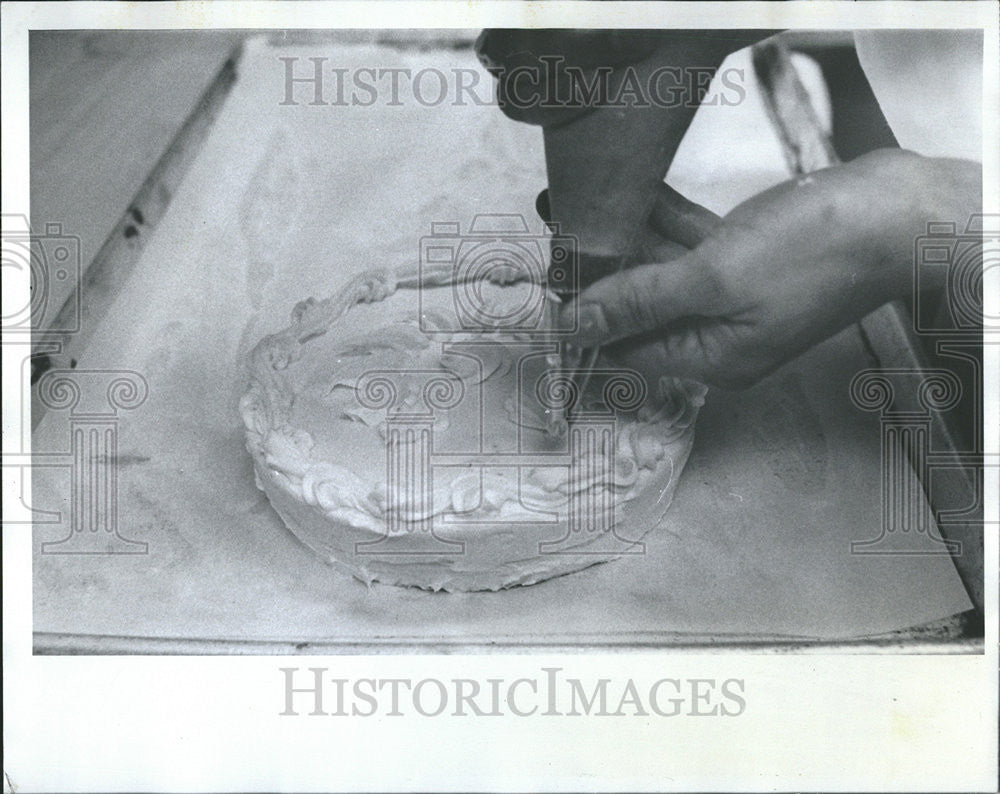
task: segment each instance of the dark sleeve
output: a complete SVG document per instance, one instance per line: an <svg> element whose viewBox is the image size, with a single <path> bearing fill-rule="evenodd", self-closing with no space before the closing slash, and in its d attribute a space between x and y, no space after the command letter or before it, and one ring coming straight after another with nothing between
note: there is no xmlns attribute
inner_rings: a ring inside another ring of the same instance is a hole
<svg viewBox="0 0 1000 794"><path fill-rule="evenodd" d="M538 29L487 29L482 32L476 43L476 52L482 64L497 80L497 101L504 113L513 119L546 126L564 123L591 110L575 93L576 88L595 85L599 70L610 72L617 68L646 59L670 35L670 31L644 30Z"/></svg>

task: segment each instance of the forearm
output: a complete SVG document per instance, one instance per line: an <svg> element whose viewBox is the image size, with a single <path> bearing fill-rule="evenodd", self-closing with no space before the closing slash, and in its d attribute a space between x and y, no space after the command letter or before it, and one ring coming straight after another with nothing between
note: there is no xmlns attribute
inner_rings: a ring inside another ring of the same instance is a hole
<svg viewBox="0 0 1000 794"><path fill-rule="evenodd" d="M939 230L943 224L952 224L959 235L965 231L972 217L982 212L982 165L968 160L923 157L904 150L882 150L862 157L846 166L866 181L869 202L887 202L895 209L889 218L868 227L868 235L875 243L876 267L885 274L885 287L889 299L909 298L914 292L917 242L928 234L929 224L936 224ZM949 267L937 267L921 274L919 289L939 292L945 290ZM868 214L872 220L883 215L877 212Z"/></svg>
<svg viewBox="0 0 1000 794"><path fill-rule="evenodd" d="M847 163L784 182L741 204L726 216L719 238L710 240L708 250L731 258L733 249L745 250L748 263L766 257L792 260L806 250L814 263L837 262L837 266L814 265L814 271L827 279L816 284L821 293L851 294L857 311L864 313L888 301L910 296L913 290L914 254L917 241L927 234L929 223L951 223L961 233L973 215L980 212L982 189L981 166L970 161L928 158L900 149L880 149ZM921 289L943 289L947 268L938 268L933 281L922 279Z"/></svg>

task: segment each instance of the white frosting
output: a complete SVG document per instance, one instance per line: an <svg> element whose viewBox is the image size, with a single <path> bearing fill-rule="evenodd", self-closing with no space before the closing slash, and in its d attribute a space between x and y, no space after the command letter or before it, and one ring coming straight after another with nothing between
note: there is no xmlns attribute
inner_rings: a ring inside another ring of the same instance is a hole
<svg viewBox="0 0 1000 794"><path fill-rule="evenodd" d="M665 377L642 398L643 382L629 373L598 373L575 408L589 411L589 418L572 413L564 436L547 433L561 385L550 370L553 338L527 332L447 332L452 290L429 288L447 282L445 274L424 279L422 289L413 275L375 271L361 275L331 299L298 303L289 328L260 342L251 354L251 385L239 404L259 484L291 531L328 561L345 567L360 579L448 590L492 589L535 582L641 549L640 537L654 527L668 505L692 442L694 420L706 390L698 383ZM491 305L526 300L539 285L523 284L502 287L483 283L476 294ZM413 465L432 472L421 489ZM571 515L594 516L571 530Z"/></svg>

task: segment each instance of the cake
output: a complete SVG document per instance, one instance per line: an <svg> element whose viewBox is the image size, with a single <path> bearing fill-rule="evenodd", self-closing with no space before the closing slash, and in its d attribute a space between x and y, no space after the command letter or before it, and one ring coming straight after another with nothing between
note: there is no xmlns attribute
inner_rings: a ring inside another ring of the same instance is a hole
<svg viewBox="0 0 1000 794"><path fill-rule="evenodd" d="M641 537L654 529L668 507L692 445L695 418L706 389L698 383L665 376L651 386L636 373L598 365L586 378L557 368L560 339L544 319L553 295L529 280L506 284L488 280L454 284L447 274L408 274L385 270L364 273L330 298L298 303L289 328L263 339L249 355L249 386L239 404L258 484L290 531L327 562L365 581L449 591L494 590L539 582L645 549ZM478 307L471 326L462 308L469 299Z"/></svg>

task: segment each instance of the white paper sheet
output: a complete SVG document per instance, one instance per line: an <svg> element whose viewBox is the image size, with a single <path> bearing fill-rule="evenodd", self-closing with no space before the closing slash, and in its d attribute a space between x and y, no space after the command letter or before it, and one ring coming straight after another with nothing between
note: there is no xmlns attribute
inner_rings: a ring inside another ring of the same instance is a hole
<svg viewBox="0 0 1000 794"><path fill-rule="evenodd" d="M119 523L121 535L148 543L147 555L35 555L34 624L36 632L143 637L382 645L517 644L660 644L692 638L851 637L903 628L966 610L970 604L947 555L853 555L849 543L878 536L881 516L878 417L853 408L846 389L854 372L871 365L853 329L821 346L744 395L712 392L699 420L695 449L666 522L647 537L647 552L531 587L491 594L444 595L380 586L368 588L319 562L289 534L255 485L235 405L246 381L240 360L262 335L286 326L292 305L308 295L326 296L358 269L417 261L420 238L435 220L468 223L480 212L533 212L534 195L545 185L541 132L509 121L494 107L471 105L338 107L283 104L285 67L278 57L329 58L328 67L478 68L471 52L417 52L371 46L269 47L261 41L246 48L238 82L214 130L111 314L101 322L78 368L132 369L142 374L149 386L149 399L119 419ZM688 139L674 171L681 189L700 173L709 173L716 210L783 177L780 149L766 162L764 143L753 143L754 161L721 161L717 150ZM34 508L62 511L63 523L37 526L35 546L67 535L69 478L65 470L35 471ZM722 124L758 141L771 133L752 101L695 124ZM68 416L53 410L33 437L36 451L68 448Z"/></svg>

